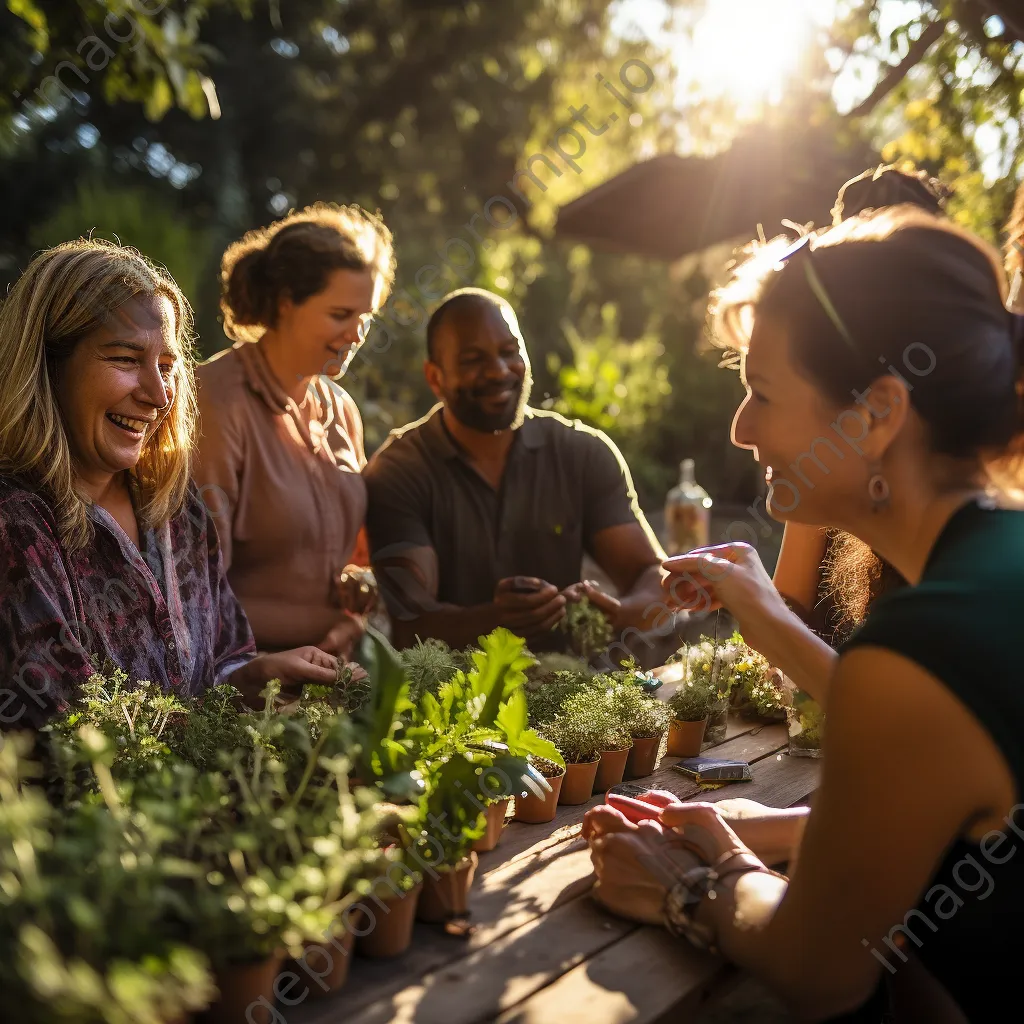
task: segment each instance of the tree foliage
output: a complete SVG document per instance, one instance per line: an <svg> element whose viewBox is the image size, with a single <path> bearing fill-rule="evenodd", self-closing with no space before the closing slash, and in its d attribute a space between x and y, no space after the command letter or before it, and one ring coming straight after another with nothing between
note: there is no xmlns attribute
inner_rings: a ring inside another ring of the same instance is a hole
<svg viewBox="0 0 1024 1024"><path fill-rule="evenodd" d="M608 255L552 237L558 207L646 156L670 150L715 153L750 129L728 97L679 92L682 70L665 39L631 31L621 15L631 0L522 0L513 4L445 0L80 0L9 0L0 10L0 187L3 191L0 276L10 280L37 246L91 228L147 249L179 273L194 304L204 353L224 347L217 310L217 264L222 247L245 230L315 199L354 202L381 211L396 235L400 270L394 296L345 382L362 406L371 450L394 427L424 412L433 400L422 380L422 329L429 311L447 290L468 282L506 295L518 310L535 368L535 399L607 429L628 457L645 504L660 503L682 457L695 456L699 476L715 497L750 500L760 483L748 455L730 448L727 430L740 388L703 343L703 303L711 278L694 263L683 271L636 257ZM783 98L757 112L761 128L870 142L885 159L911 160L957 186L953 215L991 239L998 236L1020 168L1024 45L1012 0L838 0L836 23L823 29ZM684 32L692 28L709 0L663 0L665 20ZM838 109L836 81L849 80L854 67L865 73L851 109ZM176 233L140 223L139 207L178 225ZM620 72L643 89L626 92Z"/></svg>

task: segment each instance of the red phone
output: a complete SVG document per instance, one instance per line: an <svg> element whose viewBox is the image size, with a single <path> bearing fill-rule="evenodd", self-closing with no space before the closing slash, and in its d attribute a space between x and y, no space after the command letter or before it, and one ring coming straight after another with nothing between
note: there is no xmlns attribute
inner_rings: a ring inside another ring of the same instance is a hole
<svg viewBox="0 0 1024 1024"><path fill-rule="evenodd" d="M660 820L662 811L666 806L683 803L675 795L667 791L653 790L643 790L639 787L631 786L627 785L612 787L605 796L608 805L619 811L630 821L637 823L644 820ZM627 788L641 791L641 795L635 796L624 793Z"/></svg>

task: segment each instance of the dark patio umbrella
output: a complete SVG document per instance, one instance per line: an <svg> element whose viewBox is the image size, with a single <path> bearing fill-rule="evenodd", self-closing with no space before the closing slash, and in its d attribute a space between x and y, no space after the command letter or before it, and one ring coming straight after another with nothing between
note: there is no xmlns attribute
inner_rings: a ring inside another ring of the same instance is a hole
<svg viewBox="0 0 1024 1024"><path fill-rule="evenodd" d="M739 236L755 237L760 223L768 236L778 233L783 219L820 225L831 222L830 210L841 184L879 160L866 145L838 146L823 132L806 132L800 137L762 130L737 140L729 150L710 158L666 154L641 162L559 209L555 234L605 249L671 261Z"/></svg>

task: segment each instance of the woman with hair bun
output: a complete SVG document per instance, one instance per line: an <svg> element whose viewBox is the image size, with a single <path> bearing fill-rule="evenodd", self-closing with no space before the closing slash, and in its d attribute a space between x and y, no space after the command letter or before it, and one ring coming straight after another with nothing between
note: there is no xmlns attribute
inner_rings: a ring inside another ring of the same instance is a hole
<svg viewBox="0 0 1024 1024"><path fill-rule="evenodd" d="M906 583L900 574L858 539L843 531L830 531L788 523L773 580L792 608L832 646L838 646L864 617L870 604L883 594ZM909 205L935 215L942 215L952 190L923 171L906 171L892 165L879 165L845 182L832 209L833 227L863 212Z"/></svg>
<svg viewBox="0 0 1024 1024"><path fill-rule="evenodd" d="M365 463L361 415L352 399L338 383L365 337L370 319L385 301L395 276L391 234L380 218L357 207L317 203L246 235L226 250L221 265L223 328L234 344L198 368L201 428L196 479L218 525L229 580L249 619L258 647L272 651L309 643L333 654L348 655L363 631L362 606L346 588L365 516L366 494L360 473Z"/></svg>

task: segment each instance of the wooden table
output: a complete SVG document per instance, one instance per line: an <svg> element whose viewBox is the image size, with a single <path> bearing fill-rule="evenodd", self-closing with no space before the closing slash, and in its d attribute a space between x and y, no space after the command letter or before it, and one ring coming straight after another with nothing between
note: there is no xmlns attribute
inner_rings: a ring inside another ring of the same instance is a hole
<svg viewBox="0 0 1024 1024"><path fill-rule="evenodd" d="M411 949L395 960L354 959L347 986L334 996L277 1009L287 1024L470 1024L491 1019L506 1024L616 1024L659 1021L666 1014L690 1013L728 983L736 971L718 959L698 952L665 931L616 918L601 909L588 893L593 881L588 848L578 833L585 810L601 801L596 797L587 806L559 807L555 821L541 826L509 822L497 849L481 855L470 903L476 931L468 940L449 937L436 927L418 924ZM751 761L754 781L705 792L700 797L712 801L740 795L777 807L802 805L818 784L818 761L788 756L786 727L782 724L760 725L733 718L725 742L704 752L710 755ZM698 787L668 767L678 759L668 757L643 784L675 792L685 799L698 796Z"/></svg>

